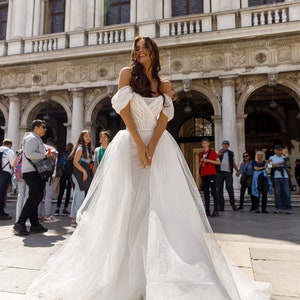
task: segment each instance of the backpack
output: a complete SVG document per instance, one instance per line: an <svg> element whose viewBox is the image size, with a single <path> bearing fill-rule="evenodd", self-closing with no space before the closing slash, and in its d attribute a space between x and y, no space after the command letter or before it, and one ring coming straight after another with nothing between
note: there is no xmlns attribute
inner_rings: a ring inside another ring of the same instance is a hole
<svg viewBox="0 0 300 300"><path fill-rule="evenodd" d="M18 180L22 178L22 160L23 156L24 155L20 154L17 159L15 166L15 171L14 169L16 178Z"/></svg>
<svg viewBox="0 0 300 300"><path fill-rule="evenodd" d="M67 177L70 177L72 175L74 166L73 165L73 157L69 156L68 156L62 167L62 174Z"/></svg>
<svg viewBox="0 0 300 300"><path fill-rule="evenodd" d="M0 153L0 174L2 172L5 167L10 163L8 161L2 168L3 160L3 155L5 151L5 150L1 152Z"/></svg>

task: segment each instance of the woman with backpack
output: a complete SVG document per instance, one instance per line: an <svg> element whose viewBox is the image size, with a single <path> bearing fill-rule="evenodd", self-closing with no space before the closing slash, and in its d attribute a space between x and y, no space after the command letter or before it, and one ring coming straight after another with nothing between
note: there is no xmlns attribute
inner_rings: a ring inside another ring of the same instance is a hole
<svg viewBox="0 0 300 300"><path fill-rule="evenodd" d="M92 179L92 165L90 170L83 167L86 165L90 165L92 161L91 140L90 132L84 129L80 134L75 145L74 146L70 155L73 159L73 163L74 167L72 176L72 180L74 183L74 194L71 208L71 212L70 216L72 219L71 226L75 228L77 226L76 217L77 212L81 206L83 202ZM74 174L78 174L77 176ZM81 186L84 185L84 187Z"/></svg>

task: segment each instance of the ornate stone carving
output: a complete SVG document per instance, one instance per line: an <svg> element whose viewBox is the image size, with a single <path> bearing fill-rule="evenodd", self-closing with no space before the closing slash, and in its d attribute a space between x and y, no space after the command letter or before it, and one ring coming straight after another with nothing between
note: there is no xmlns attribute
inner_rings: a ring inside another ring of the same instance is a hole
<svg viewBox="0 0 300 300"><path fill-rule="evenodd" d="M4 75L2 76L1 85L4 88L13 87L15 84L15 74L9 73L11 74Z"/></svg>
<svg viewBox="0 0 300 300"><path fill-rule="evenodd" d="M216 69L220 68L224 68L225 60L225 59L223 54L220 54L216 53L218 54L213 54L211 57L211 64L212 68Z"/></svg>
<svg viewBox="0 0 300 300"><path fill-rule="evenodd" d="M236 95L236 99L238 100L240 96L248 86L249 86L254 83L253 79L252 79L248 77L238 77L236 81L235 89Z"/></svg>
<svg viewBox="0 0 300 300"><path fill-rule="evenodd" d="M191 85L192 80L190 79L184 79L183 81L182 79L183 87L184 92L189 92L191 89L190 85Z"/></svg>
<svg viewBox="0 0 300 300"><path fill-rule="evenodd" d="M233 52L232 57L232 62L233 66L237 67L244 66L245 66L246 62L246 59L245 52L241 51L237 52Z"/></svg>
<svg viewBox="0 0 300 300"><path fill-rule="evenodd" d="M281 62L289 61L291 58L291 51L290 47L283 47L278 49L278 61Z"/></svg>
<svg viewBox="0 0 300 300"><path fill-rule="evenodd" d="M173 62L172 60L171 67L172 71L176 72L180 72L182 70L183 66L183 65L182 61L178 60L174 60Z"/></svg>
<svg viewBox="0 0 300 300"><path fill-rule="evenodd" d="M105 68L100 68L98 71L99 76L102 78L106 77L108 73L108 70Z"/></svg>
<svg viewBox="0 0 300 300"><path fill-rule="evenodd" d="M3 106L4 104L4 107L8 109L9 107L9 100L7 96L1 95L0 94L0 99Z"/></svg>
<svg viewBox="0 0 300 300"><path fill-rule="evenodd" d="M191 69L194 70L202 70L203 68L204 60L203 55L199 55L195 56L191 56L190 62L191 66Z"/></svg>
<svg viewBox="0 0 300 300"><path fill-rule="evenodd" d="M18 73L16 77L17 83L20 85L24 84L25 80L25 73Z"/></svg>
<svg viewBox="0 0 300 300"><path fill-rule="evenodd" d="M267 57L265 53L261 52L260 52L256 54L255 57L256 62L260 63L264 63L266 61Z"/></svg>
<svg viewBox="0 0 300 300"><path fill-rule="evenodd" d="M289 76L289 79L297 83L300 83L300 72L298 73L296 73Z"/></svg>
<svg viewBox="0 0 300 300"><path fill-rule="evenodd" d="M211 90L211 92L215 95L218 100L218 101L221 105L221 100L222 88L219 80L209 79L210 80L205 80L203 81L203 85L207 87L207 88Z"/></svg>
<svg viewBox="0 0 300 300"><path fill-rule="evenodd" d="M50 70L48 74L48 82L53 83L57 81L57 71L55 70Z"/></svg>
<svg viewBox="0 0 300 300"><path fill-rule="evenodd" d="M64 71L64 81L67 82L73 82L74 78L74 70L72 69L68 69Z"/></svg>
<svg viewBox="0 0 300 300"><path fill-rule="evenodd" d="M90 80L90 77L91 71L90 67L81 67L80 70L80 77L82 81L86 81Z"/></svg>
<svg viewBox="0 0 300 300"><path fill-rule="evenodd" d="M268 80L269 86L276 86L277 84L278 74L276 73L269 73L268 76Z"/></svg>
<svg viewBox="0 0 300 300"><path fill-rule="evenodd" d="M37 84L41 82L42 77L41 74L35 74L34 76L33 74L32 81Z"/></svg>

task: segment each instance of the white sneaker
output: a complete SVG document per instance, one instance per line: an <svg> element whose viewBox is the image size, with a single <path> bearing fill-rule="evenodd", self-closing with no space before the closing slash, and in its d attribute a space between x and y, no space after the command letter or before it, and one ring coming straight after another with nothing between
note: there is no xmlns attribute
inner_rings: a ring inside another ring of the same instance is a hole
<svg viewBox="0 0 300 300"><path fill-rule="evenodd" d="M51 215L47 217L42 218L44 219L42 220L46 223L52 223L57 222L60 220L56 218L55 217Z"/></svg>

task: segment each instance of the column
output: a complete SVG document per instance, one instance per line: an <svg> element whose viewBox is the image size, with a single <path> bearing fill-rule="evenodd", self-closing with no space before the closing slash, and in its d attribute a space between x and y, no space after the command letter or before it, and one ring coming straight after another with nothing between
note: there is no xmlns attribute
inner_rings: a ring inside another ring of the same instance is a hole
<svg viewBox="0 0 300 300"><path fill-rule="evenodd" d="M98 28L104 26L104 18L105 14L104 9L104 0L95 0L95 28Z"/></svg>
<svg viewBox="0 0 300 300"><path fill-rule="evenodd" d="M214 148L216 149L217 153L221 147L220 146L222 143L222 120L221 116L217 115L219 116L214 115L213 117L212 115L212 119L214 123Z"/></svg>
<svg viewBox="0 0 300 300"><path fill-rule="evenodd" d="M12 27L13 21L12 23L13 17L13 0L9 0L8 7L7 25L7 33L6 40L10 40L12 37Z"/></svg>
<svg viewBox="0 0 300 300"><path fill-rule="evenodd" d="M223 139L229 140L231 144L231 148L235 148L232 150L236 150L237 144L237 139L236 116L235 93L235 77L228 78L224 77L220 77L222 85L222 121L223 135Z"/></svg>
<svg viewBox="0 0 300 300"><path fill-rule="evenodd" d="M20 136L19 132L20 120L20 112L21 106L20 99L18 94L10 94L8 95L7 95L9 99L9 110L7 132L7 138L11 139L13 144L12 149L12 150L16 151L20 146Z"/></svg>
<svg viewBox="0 0 300 300"><path fill-rule="evenodd" d="M27 16L25 23L25 28L24 37L32 37L33 33L34 15L34 7L35 5L34 0L27 0L26 16Z"/></svg>
<svg viewBox="0 0 300 300"><path fill-rule="evenodd" d="M71 14L70 23L70 31L79 30L85 29L86 25L85 23L86 17L86 3L85 1L77 0L72 0L70 4L70 16Z"/></svg>
<svg viewBox="0 0 300 300"><path fill-rule="evenodd" d="M72 120L71 137L71 141L74 145L80 133L83 129L84 113L84 90L80 88L70 89L71 94L73 98Z"/></svg>
<svg viewBox="0 0 300 300"><path fill-rule="evenodd" d="M230 148L235 154L235 160L237 165L239 165L238 157L239 157L237 149L237 130L236 115L235 92L235 82L236 76L231 76L229 77L225 76L220 77L222 86L222 136L223 134L222 140L230 140ZM233 176L234 182L234 188L239 188L239 184L236 175Z"/></svg>
<svg viewBox="0 0 300 300"><path fill-rule="evenodd" d="M32 36L38 36L42 34L43 34L43 28L44 16L45 4L43 0L36 0L34 6L34 10L33 25L33 29Z"/></svg>
<svg viewBox="0 0 300 300"><path fill-rule="evenodd" d="M11 38L23 37L26 35L25 34L27 14L27 2L23 0L17 0L13 1L13 8L12 19L16 21L17 19L17 22L12 22L12 25Z"/></svg>
<svg viewBox="0 0 300 300"><path fill-rule="evenodd" d="M245 135L245 121L247 117L247 114L242 114L244 115L237 115L236 119L237 121L237 146L236 161L241 162L242 160L242 154L243 152L248 150L247 148L246 150Z"/></svg>

